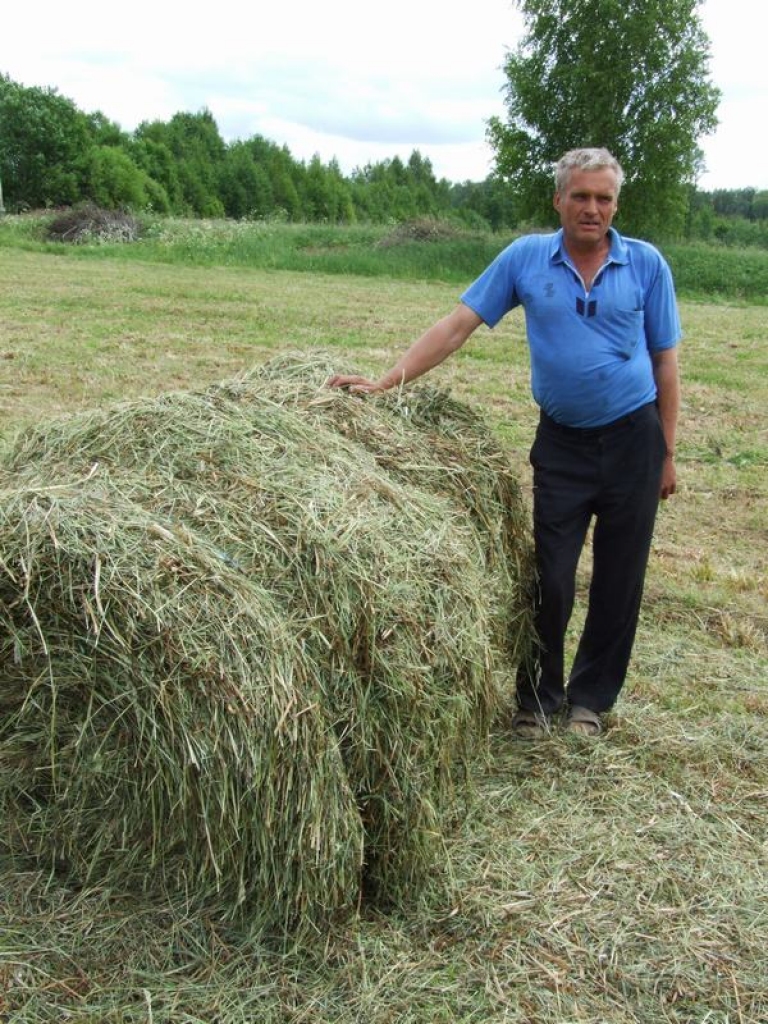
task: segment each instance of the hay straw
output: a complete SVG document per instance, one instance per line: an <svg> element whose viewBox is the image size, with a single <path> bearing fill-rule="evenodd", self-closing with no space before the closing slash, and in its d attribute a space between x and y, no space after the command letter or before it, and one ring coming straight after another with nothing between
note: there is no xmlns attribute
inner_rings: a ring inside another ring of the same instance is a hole
<svg viewBox="0 0 768 1024"><path fill-rule="evenodd" d="M451 806L462 760L481 744L503 697L498 680L520 654L529 631L526 594L529 557L519 494L503 454L481 421L447 397L425 391L370 402L321 388L329 368L320 360L284 360L199 393L172 394L43 425L20 436L3 469L7 489L0 495L0 764L0 796L7 847L49 865L66 878L184 896L193 905L284 925L317 921L355 905L364 889L396 902L436 863L445 813Z"/></svg>

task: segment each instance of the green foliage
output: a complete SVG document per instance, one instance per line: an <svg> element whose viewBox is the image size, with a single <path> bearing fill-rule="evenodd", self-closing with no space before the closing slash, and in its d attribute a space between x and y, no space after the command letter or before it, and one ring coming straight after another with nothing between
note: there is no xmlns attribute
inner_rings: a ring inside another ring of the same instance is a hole
<svg viewBox="0 0 768 1024"><path fill-rule="evenodd" d="M720 189L713 192L691 191L685 235L687 239L738 247L754 247L768 249L768 191L758 191L752 188L730 190Z"/></svg>
<svg viewBox="0 0 768 1024"><path fill-rule="evenodd" d="M149 179L146 173L136 166L125 151L111 146L94 146L89 153L85 173L87 194L92 201L100 206L110 209L126 207L143 211L149 204Z"/></svg>
<svg viewBox="0 0 768 1024"><path fill-rule="evenodd" d="M352 222L355 218L350 191L341 174L338 164L334 161L326 169L317 155L310 162L304 178L304 208L308 220L331 223Z"/></svg>
<svg viewBox="0 0 768 1024"><path fill-rule="evenodd" d="M726 299L739 299L754 303L764 304L768 297L768 252L754 249L699 244L669 244L664 246L664 253L670 263L675 279L678 293L682 295Z"/></svg>
<svg viewBox="0 0 768 1024"><path fill-rule="evenodd" d="M508 122L495 118L489 122L489 138L496 152L497 169L520 198L523 216L551 223L552 165L566 150L581 146L606 146L620 160L627 175L620 203L620 225L629 232L662 239L679 233L684 226L689 186L695 180L701 161L697 138L714 130L719 92L708 82L708 41L697 16L698 0L534 0L517 0L528 27L521 45L506 60Z"/></svg>
<svg viewBox="0 0 768 1024"><path fill-rule="evenodd" d="M706 209L698 215L696 226L689 237L721 243L726 246L743 247L757 247L768 250L768 220L753 221L742 217L726 216L714 216Z"/></svg>
<svg viewBox="0 0 768 1024"><path fill-rule="evenodd" d="M0 75L0 178L8 211L93 202L106 209L235 220L351 225L356 223L388 226L428 218L451 222L475 233L505 232L548 223L552 215L550 167L544 160L538 172L495 174L480 182L453 183L436 178L430 161L415 149L406 162L398 157L359 167L346 177L334 159L325 165L317 155L307 163L294 159L289 150L258 135L225 144L210 113L177 114L168 122L144 122L132 133L126 133L99 112L84 115L53 90L27 89ZM700 193L690 182L678 198L686 212L683 237L731 246L768 248L768 192L750 188ZM650 215L666 209L654 191L660 179L654 176L633 186L632 174L622 193L619 226L643 234L631 219L633 188ZM500 164L510 159L507 151L499 155Z"/></svg>
<svg viewBox="0 0 768 1024"><path fill-rule="evenodd" d="M461 221L469 226L480 227L484 226L496 231L517 225L520 219L516 192L498 176L491 176L481 183L466 182L452 186L450 193L451 207Z"/></svg>
<svg viewBox="0 0 768 1024"><path fill-rule="evenodd" d="M167 125L163 126L166 143L176 161L183 199L186 211L204 217L223 216L224 208L218 193L219 179L226 149L215 122L209 111L203 111L198 114L176 113Z"/></svg>
<svg viewBox="0 0 768 1024"><path fill-rule="evenodd" d="M111 121L102 112L98 111L87 116L91 138L95 145L110 146L127 148L130 144L130 136L121 130L117 124Z"/></svg>
<svg viewBox="0 0 768 1024"><path fill-rule="evenodd" d="M90 146L90 127L88 119L69 101L52 89L24 88L0 74L0 175L3 185L5 203L8 209L50 206L75 202L82 196L82 161Z"/></svg>
<svg viewBox="0 0 768 1024"><path fill-rule="evenodd" d="M352 174L352 186L355 203L364 218L379 223L408 220L416 217L435 216L444 211L449 204L447 183L435 180L431 162L415 150L406 164L398 157L358 169Z"/></svg>
<svg viewBox="0 0 768 1024"><path fill-rule="evenodd" d="M263 166L255 161L247 143L237 142L227 149L220 179L220 195L226 215L235 219L267 217L273 207L274 195L269 175Z"/></svg>

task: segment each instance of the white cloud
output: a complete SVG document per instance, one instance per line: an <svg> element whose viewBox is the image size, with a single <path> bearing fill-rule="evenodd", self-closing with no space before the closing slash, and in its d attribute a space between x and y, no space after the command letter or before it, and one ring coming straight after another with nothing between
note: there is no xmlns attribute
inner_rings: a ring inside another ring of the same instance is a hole
<svg viewBox="0 0 768 1024"><path fill-rule="evenodd" d="M707 170L699 185L704 189L748 187L768 188L768 149L765 143L763 127L768 106L768 71L764 51L764 20L762 8L751 0L704 0L701 11L702 24L711 41L711 79L723 92L718 114L720 123L715 135L701 141Z"/></svg>
<svg viewBox="0 0 768 1024"><path fill-rule="evenodd" d="M134 0L121 24L91 0L38 3L34 27L18 5L4 13L6 53L0 56L0 69L25 85L53 86L87 112L98 109L128 131L144 120L167 119L177 112L209 108L226 140L260 134L288 148L297 159L337 157L344 170L418 149L432 160L437 174L456 180L484 178L490 169L490 154L484 144L485 124L491 114L504 112L500 94L505 47L516 43L519 20L509 0L475 0L470 18L464 11L455 18L439 0L391 0L384 6L363 11L356 0L329 0L324 4L302 1L245 7L237 0L220 0L203 14L186 4Z"/></svg>
<svg viewBox="0 0 768 1024"><path fill-rule="evenodd" d="M172 0L134 0L120 20L94 0L43 0L34 6L34 17L18 3L3 12L0 70L23 84L55 87L85 111L99 110L129 131L145 120L168 120L175 112L209 109L226 140L259 134L289 149L296 159L337 158L344 171L417 149L432 161L437 176L457 180L482 180L491 170L491 154L485 143L486 122L494 114L503 116L503 57L519 40L522 21L511 0L476 0L466 9L451 10L444 0L391 0L377 8L362 9L358 0L297 1L245 6L238 0L220 0L204 9ZM702 21L713 42L712 75L724 94L717 135L702 142L708 168L702 187L768 187L768 166L759 136L768 97L764 58L758 49L762 38L753 0L705 0L701 8Z"/></svg>

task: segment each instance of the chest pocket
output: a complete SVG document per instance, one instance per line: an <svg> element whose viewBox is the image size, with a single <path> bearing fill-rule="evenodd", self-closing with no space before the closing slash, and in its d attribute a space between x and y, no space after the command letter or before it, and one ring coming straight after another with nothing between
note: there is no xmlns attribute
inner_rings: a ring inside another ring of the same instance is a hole
<svg viewBox="0 0 768 1024"><path fill-rule="evenodd" d="M606 310L602 315L599 306L596 315L588 318L589 325L602 336L608 344L609 350L624 359L631 359L645 342L644 325L644 313L642 309L627 310L623 309Z"/></svg>

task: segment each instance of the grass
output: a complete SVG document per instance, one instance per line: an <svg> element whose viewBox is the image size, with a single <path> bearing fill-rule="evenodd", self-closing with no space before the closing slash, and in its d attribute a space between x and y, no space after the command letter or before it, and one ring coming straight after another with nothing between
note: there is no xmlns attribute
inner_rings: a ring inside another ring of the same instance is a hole
<svg viewBox="0 0 768 1024"><path fill-rule="evenodd" d="M744 299L757 303L763 303L768 292L768 251L700 243L684 244L670 244L662 247L672 267L679 293L706 301Z"/></svg>
<svg viewBox="0 0 768 1024"><path fill-rule="evenodd" d="M53 254L68 253L84 260L101 259L106 255L119 259L209 267L226 266L379 277L388 276L466 281L469 266L474 275L511 239L487 233L472 233L428 220L414 223L412 233L402 227L366 225L336 226L271 222L246 222L157 218L145 220L145 229L140 239L130 245L104 240L69 247L58 241L46 241L51 215L36 214L0 219L0 243ZM419 241L419 227L435 227L435 236L426 244Z"/></svg>
<svg viewBox="0 0 768 1024"><path fill-rule="evenodd" d="M15 1024L70 1020L82 1024L286 1022L293 1024L693 1024L753 1024L768 1017L768 604L766 536L768 364L766 307L721 298L682 302L684 399L680 426L679 493L661 508L632 673L604 738L593 745L557 734L539 746L511 742L502 719L495 726L491 755L473 765L478 797L461 808L449 833L444 866L407 908L389 915L366 907L300 946L233 929L182 906L92 887L74 891L38 875L33 866L0 857L0 1020ZM330 351L341 369L378 370L457 299L457 284L218 266L159 265L122 257L45 252L0 246L0 404L6 437L20 425L131 396L144 396L216 382L284 351ZM513 314L493 332L483 331L431 377L488 414L528 483L527 451L537 414L529 396L522 318Z"/></svg>
<svg viewBox="0 0 768 1024"><path fill-rule="evenodd" d="M428 218L398 226L300 224L156 218L144 218L141 238L129 244L104 240L71 246L45 239L54 214L33 213L0 218L0 244L91 261L109 256L121 260L205 267L232 267L447 282L466 286L515 235L513 231L500 234L468 230ZM768 292L768 251L705 243L669 244L661 247L672 265L679 295L706 301L765 303Z"/></svg>

